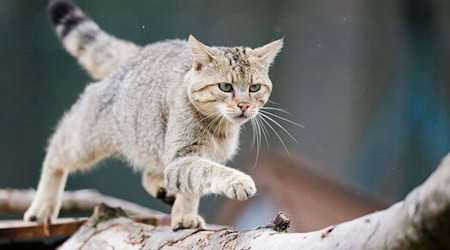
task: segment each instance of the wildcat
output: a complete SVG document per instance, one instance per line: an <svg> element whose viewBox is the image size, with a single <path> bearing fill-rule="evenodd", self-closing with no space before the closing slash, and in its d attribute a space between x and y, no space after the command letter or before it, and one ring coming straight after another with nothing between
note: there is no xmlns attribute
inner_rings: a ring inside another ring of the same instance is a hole
<svg viewBox="0 0 450 250"><path fill-rule="evenodd" d="M168 40L154 43L143 47L116 38L104 32L70 0L52 0L49 4L49 14L57 35L65 48L98 82L89 84L75 104L63 116L50 139L36 196L24 216L24 220L47 223L56 218L59 212L63 190L69 173L91 167L106 157L115 156L124 158L136 168L143 171L142 184L149 194L173 204L171 225L173 229L204 227L205 221L197 214L200 197L207 194L222 194L232 199L245 200L256 194L256 187L250 176L224 165L237 151L240 126L250 119L255 117L268 100L272 90L272 83L268 75L269 67L284 44L281 39L255 49L240 47L218 47L206 46L191 35L187 40Z"/></svg>

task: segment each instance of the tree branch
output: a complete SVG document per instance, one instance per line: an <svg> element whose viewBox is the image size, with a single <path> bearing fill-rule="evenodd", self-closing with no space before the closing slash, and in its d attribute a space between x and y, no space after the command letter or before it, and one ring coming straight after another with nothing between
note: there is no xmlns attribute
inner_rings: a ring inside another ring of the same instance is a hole
<svg viewBox="0 0 450 250"><path fill-rule="evenodd" d="M230 228L182 230L174 232L167 226L155 226L135 222L125 217L119 217L98 223L98 215L92 217L80 230L64 243L61 249L101 249L114 247L121 249L199 249L203 248L212 249L385 249L389 250L400 249L426 250L433 249L450 249L450 153L426 182L412 191L405 200L397 203L387 209L370 214L348 222L309 233L284 233L274 230L274 225L251 230L239 231ZM289 224L285 218L279 218L273 222L283 222L277 226Z"/></svg>
<svg viewBox="0 0 450 250"><path fill-rule="evenodd" d="M128 201L104 195L94 190L85 189L87 190L69 191L64 192L61 212L83 212L92 213L98 204L103 203L113 207L121 207L130 215L134 215L132 219L137 222L148 223L153 225L170 224L170 217L164 213L144 207ZM72 234L87 221L87 218L59 218L48 225L40 225L34 222L14 221L0 221L0 239L21 239L55 236L68 236ZM13 189L0 189L0 213L23 213L29 207L36 192L32 189L19 190Z"/></svg>
<svg viewBox="0 0 450 250"><path fill-rule="evenodd" d="M93 209L101 202L113 207L120 207L126 211L129 215L165 215L164 213L144 207L128 201L104 195L92 189L83 189L85 190L71 191L64 191L63 200L61 210L63 212L85 212L92 213ZM22 190L10 189L0 189L0 213L5 213L18 212L22 213L26 211L31 204L36 192L34 189L26 189Z"/></svg>

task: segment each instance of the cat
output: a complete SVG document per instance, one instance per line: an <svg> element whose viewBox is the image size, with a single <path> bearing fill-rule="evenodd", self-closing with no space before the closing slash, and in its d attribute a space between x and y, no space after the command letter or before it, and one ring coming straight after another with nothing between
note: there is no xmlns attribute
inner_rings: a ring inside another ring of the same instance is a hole
<svg viewBox="0 0 450 250"><path fill-rule="evenodd" d="M49 141L36 196L24 216L24 220L48 223L57 218L61 205L62 194L69 173L91 167L106 157L115 156L124 158L135 168L143 172L142 184L149 194L173 205L171 213L171 226L174 230L205 227L205 220L197 214L200 197L209 194L220 194L232 199L245 200L255 195L257 190L252 178L242 172L223 165L236 154L241 125L255 117L268 100L272 90L272 83L268 75L270 67L283 45L283 38L257 48L207 46L191 35L187 40L167 40L154 43L142 47L116 38L104 32L72 0L53 0L49 2L48 12L56 33L65 48L86 70L97 82L89 84L74 105L62 117Z"/></svg>

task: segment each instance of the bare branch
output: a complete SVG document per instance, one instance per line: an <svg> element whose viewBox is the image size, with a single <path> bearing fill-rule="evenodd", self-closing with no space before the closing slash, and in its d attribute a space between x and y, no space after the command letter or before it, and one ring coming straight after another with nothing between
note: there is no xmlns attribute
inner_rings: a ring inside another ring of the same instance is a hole
<svg viewBox="0 0 450 250"><path fill-rule="evenodd" d="M95 216L64 244L60 249L100 249L114 247L120 249L261 249L384 249L388 250L401 249L425 250L434 249L450 249L450 153L434 173L430 176L426 182L412 191L405 199L384 210L373 213L345 223L308 233L284 233L276 231L273 227L264 227L252 230L238 231L230 228L181 230L174 232L168 227L148 225L135 222L123 216L96 224ZM280 225L287 221L279 216L275 221Z"/></svg>
<svg viewBox="0 0 450 250"><path fill-rule="evenodd" d="M83 189L85 190L69 191L64 192L61 212L85 212L92 213L94 207L101 203L104 203L112 207L120 207L126 211L129 215L164 215L164 213L144 207L128 201L104 195L92 189ZM18 212L23 213L29 207L36 192L34 189L26 189L22 190L10 189L0 189L0 213L5 213Z"/></svg>

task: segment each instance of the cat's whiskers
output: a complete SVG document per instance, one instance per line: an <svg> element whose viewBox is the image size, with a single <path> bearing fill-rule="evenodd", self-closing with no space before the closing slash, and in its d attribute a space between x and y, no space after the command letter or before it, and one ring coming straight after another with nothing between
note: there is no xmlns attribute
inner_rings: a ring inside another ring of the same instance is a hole
<svg viewBox="0 0 450 250"><path fill-rule="evenodd" d="M282 144L288 155L289 157L290 155L290 154L284 142L281 137L278 133L269 122L268 123L262 115L261 117L262 113L258 113L258 117L259 115L261 119L266 125L270 126L269 127L275 134Z"/></svg>
<svg viewBox="0 0 450 250"><path fill-rule="evenodd" d="M271 107L263 107L259 109L262 110L273 110L281 112L288 114L289 114L291 113L281 108Z"/></svg>
<svg viewBox="0 0 450 250"><path fill-rule="evenodd" d="M253 132L252 139L251 148L253 148L255 144L257 149L256 156L255 166L258 160L260 148L261 141L262 141L261 137L263 136L266 142L268 148L270 148L268 137L270 134L266 126L267 125L274 133L280 141L289 157L290 154L285 143L280 135L276 130L269 122L271 122L284 131L294 142L298 143L297 139L282 125L273 118L277 118L281 120L297 126L302 128L306 127L286 118L276 114L269 112L269 110L278 111L283 113L290 114L290 113L281 108L273 107L261 107L258 112L256 116L251 119L251 123ZM276 102L268 101L272 103Z"/></svg>
<svg viewBox="0 0 450 250"><path fill-rule="evenodd" d="M227 134L228 130L228 127L230 123L230 121L226 121L225 125L226 124L225 131Z"/></svg>
<svg viewBox="0 0 450 250"><path fill-rule="evenodd" d="M272 122L280 128L290 137L291 137L291 139L297 143L298 143L297 139L288 132L287 129L286 129L279 123L267 115L262 112L261 111L260 116L265 118Z"/></svg>
<svg viewBox="0 0 450 250"><path fill-rule="evenodd" d="M216 121L222 117L222 116L219 115L213 119L207 126L203 128L203 131L200 137L201 138L203 138L203 136L206 135L204 134L208 132L211 126L213 126L213 125ZM215 112L218 113L220 112Z"/></svg>
<svg viewBox="0 0 450 250"><path fill-rule="evenodd" d="M249 121L251 121L252 131L252 142L250 148L253 149L255 144L255 130L256 130L255 126L255 122L253 118Z"/></svg>
<svg viewBox="0 0 450 250"><path fill-rule="evenodd" d="M261 129L257 119L255 119L256 129L257 127L256 132L257 137L256 135L257 147L257 151L256 158L254 166L256 166L259 156L260 147L261 143Z"/></svg>
<svg viewBox="0 0 450 250"><path fill-rule="evenodd" d="M212 118L212 120L206 125L208 126L202 126L201 123L207 119L212 117L220 113L217 111L204 117L195 124L193 125L196 126L200 126L200 134L199 138L202 139L205 133L208 129L208 128L214 121L217 117Z"/></svg>
<svg viewBox="0 0 450 250"><path fill-rule="evenodd" d="M267 102L278 105L281 105L279 103L269 100L267 100Z"/></svg>
<svg viewBox="0 0 450 250"><path fill-rule="evenodd" d="M218 111L215 112L204 117L193 125L196 126L198 125L205 120L213 116L218 114L220 112Z"/></svg>
<svg viewBox="0 0 450 250"><path fill-rule="evenodd" d="M281 109L280 109L269 107L265 108L261 108L263 109L259 111L265 114L273 116L287 122L302 128L305 128L305 126L304 126L286 118L276 114L271 113L268 111L266 110L275 110L287 113L289 114L288 112Z"/></svg>
<svg viewBox="0 0 450 250"><path fill-rule="evenodd" d="M251 149L255 144L255 139L256 141L257 149L255 162L253 166L256 166L259 158L259 154L261 146L262 136L264 136L268 148L270 148L268 137L269 133L264 123L263 122L263 117L258 116L258 114L250 120L252 125L253 135Z"/></svg>
<svg viewBox="0 0 450 250"><path fill-rule="evenodd" d="M215 135L217 129L220 134L220 129L222 128L220 128L222 121L226 120L224 118L224 116L221 116L221 117L215 129L214 130L212 135L213 135L214 138L215 136ZM224 132L223 130L222 132Z"/></svg>
<svg viewBox="0 0 450 250"><path fill-rule="evenodd" d="M258 116L256 116L256 122L257 120L259 124L260 124L262 129L261 130L265 139L266 143L268 148L270 148L269 141L268 142L268 137L269 133L268 133L267 129L260 119L262 118Z"/></svg>

